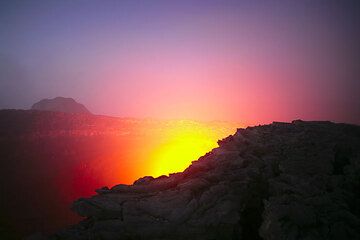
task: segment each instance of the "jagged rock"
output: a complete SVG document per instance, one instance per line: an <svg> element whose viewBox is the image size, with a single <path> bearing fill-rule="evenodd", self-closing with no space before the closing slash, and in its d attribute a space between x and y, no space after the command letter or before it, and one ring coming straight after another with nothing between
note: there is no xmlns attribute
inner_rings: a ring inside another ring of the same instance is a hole
<svg viewBox="0 0 360 240"><path fill-rule="evenodd" d="M117 185L110 189L104 188L97 191L98 195L85 199L79 199L73 205L72 209L79 214L86 217L85 221L50 237L54 239L230 239L360 239L360 126L336 124L329 122L308 122L297 120L290 123L274 123L269 125L240 129L233 135L219 142L219 147L196 161L183 172L160 178L145 177L135 181L133 185Z"/></svg>
<svg viewBox="0 0 360 240"><path fill-rule="evenodd" d="M104 194L109 193L112 191L106 186L99 189L96 189L95 192L99 194Z"/></svg>
<svg viewBox="0 0 360 240"><path fill-rule="evenodd" d="M150 176L147 176L143 177L135 181L133 185L144 185L149 184L153 179L154 181L154 177Z"/></svg>

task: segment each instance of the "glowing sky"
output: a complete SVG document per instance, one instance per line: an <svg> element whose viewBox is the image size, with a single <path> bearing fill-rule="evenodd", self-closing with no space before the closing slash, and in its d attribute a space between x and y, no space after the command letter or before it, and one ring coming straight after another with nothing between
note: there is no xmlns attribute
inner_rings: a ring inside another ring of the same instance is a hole
<svg viewBox="0 0 360 240"><path fill-rule="evenodd" d="M214 148L218 146L217 141L231 134L235 133L238 123L218 122L196 122L187 120L153 121L145 122L140 120L138 125L125 134L115 138L113 142L113 147L105 147L101 158L93 162L96 164L88 164L99 176L99 171L104 175L100 178L107 184L130 183L143 176L152 176L156 177L185 170L191 163ZM98 162L105 162L100 164Z"/></svg>
<svg viewBox="0 0 360 240"><path fill-rule="evenodd" d="M359 5L354 1L313 0L295 1L135 1L14 1L0 1L0 108L28 108L35 102L43 98L59 96L72 97L87 106L93 113L118 116L237 121L247 124L267 123L273 121L289 121L296 118L309 119L322 119L346 122L360 123L359 44Z"/></svg>

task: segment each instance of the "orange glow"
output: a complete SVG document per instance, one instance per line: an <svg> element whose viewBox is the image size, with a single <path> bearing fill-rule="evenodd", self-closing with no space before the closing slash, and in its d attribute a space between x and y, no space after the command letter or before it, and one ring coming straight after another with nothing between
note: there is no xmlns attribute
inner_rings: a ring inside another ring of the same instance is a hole
<svg viewBox="0 0 360 240"><path fill-rule="evenodd" d="M182 171L198 158L217 146L217 141L233 133L240 124L227 122L201 122L185 120L164 120L121 118L87 115L73 115L51 112L34 112L30 113L33 119L30 134L25 136L19 141L24 148L18 163L19 168L15 179L31 179L31 187L21 188L27 194L31 193L26 189L43 189L44 195L39 196L42 200L41 206L46 206L43 215L52 219L55 223L60 220L67 223L79 221L79 218L68 211L69 205L78 198L94 195L94 190L106 186L111 187L118 184L131 184L140 177L149 176L155 177L172 173ZM30 166L28 159L34 159ZM42 179L47 179L46 183ZM18 210L23 214L23 210Z"/></svg>
<svg viewBox="0 0 360 240"><path fill-rule="evenodd" d="M182 171L201 156L217 146L217 141L235 132L237 127L242 127L238 124L226 122L199 122L187 120L162 120L140 119L129 119L98 117L92 120L79 118L77 122L80 122L79 129L70 133L71 137L63 136L63 140L54 141L50 147L61 153L54 161L58 163L56 180L57 191L68 203L81 196L89 196L93 194L95 189L105 186L113 186L120 183L131 184L140 177L147 176L159 176ZM87 128L83 129L85 121ZM63 150L59 151L60 146Z"/></svg>
<svg viewBox="0 0 360 240"><path fill-rule="evenodd" d="M186 168L195 160L217 146L217 140L223 138L228 135L234 133L235 129L229 126L226 128L209 124L202 124L190 121L175 121L170 124L166 130L165 128L163 139L159 144L152 152L149 159L150 169L150 173L155 177L162 175L167 175L171 173L182 171Z"/></svg>
<svg viewBox="0 0 360 240"><path fill-rule="evenodd" d="M151 176L156 177L182 171L186 168L195 160L217 146L217 141L231 134L235 133L237 127L241 127L239 124L226 122L199 122L187 120L171 120L167 121L147 120L123 121L119 124L124 127L116 130L117 136L110 139L107 137L102 147L101 159L94 161L93 166L95 173L104 185L112 186L120 183L131 184L140 177L147 176ZM123 126L125 122L128 126Z"/></svg>

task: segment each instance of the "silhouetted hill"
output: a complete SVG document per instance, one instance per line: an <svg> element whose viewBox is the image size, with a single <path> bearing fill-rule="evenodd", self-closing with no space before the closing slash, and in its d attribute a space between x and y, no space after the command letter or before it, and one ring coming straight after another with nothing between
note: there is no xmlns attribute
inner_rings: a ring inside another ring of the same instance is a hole
<svg viewBox="0 0 360 240"><path fill-rule="evenodd" d="M31 109L33 110L50 111L60 112L71 113L77 113L90 114L89 110L83 105L79 103L78 103L73 99L71 98L58 97L51 99L44 99L34 104L33 105Z"/></svg>
<svg viewBox="0 0 360 240"><path fill-rule="evenodd" d="M183 172L157 178L145 177L138 180L132 185L117 185L109 189L105 187L97 190L98 194L90 198L81 198L73 203L72 209L87 219L74 226L59 232L49 239L199 239L203 240L218 239L269 239L360 239L360 126L336 124L329 122L306 122L297 120L291 123L275 123L268 125L240 129L233 135L219 141L219 147L195 161Z"/></svg>

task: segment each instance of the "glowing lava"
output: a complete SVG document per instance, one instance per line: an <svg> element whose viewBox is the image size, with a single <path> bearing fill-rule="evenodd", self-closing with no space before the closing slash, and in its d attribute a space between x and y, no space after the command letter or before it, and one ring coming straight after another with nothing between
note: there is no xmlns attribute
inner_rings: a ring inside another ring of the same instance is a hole
<svg viewBox="0 0 360 240"><path fill-rule="evenodd" d="M162 175L167 175L171 173L182 171L190 165L192 161L197 160L198 158L217 146L217 140L221 139L235 132L236 127L217 123L208 124L189 121L174 121L165 128L162 138L157 147L153 151L149 160L150 162L150 173L155 177Z"/></svg>
<svg viewBox="0 0 360 240"><path fill-rule="evenodd" d="M235 123L221 122L199 122L187 120L156 120L122 119L112 119L107 122L103 120L100 121L104 127L101 131L98 125L94 131L98 135L85 138L84 142L80 142L75 145L71 145L74 152L74 160L69 162L77 164L74 170L72 182L67 185L73 186L73 191L66 190L67 195L72 191L71 200L79 196L75 195L80 192L84 195L90 195L94 190L103 186L113 186L120 183L127 184L131 184L140 177L147 176L151 176L156 177L182 171L201 156L210 151L217 146L217 141L235 132L240 125ZM96 182L89 184L92 181Z"/></svg>

